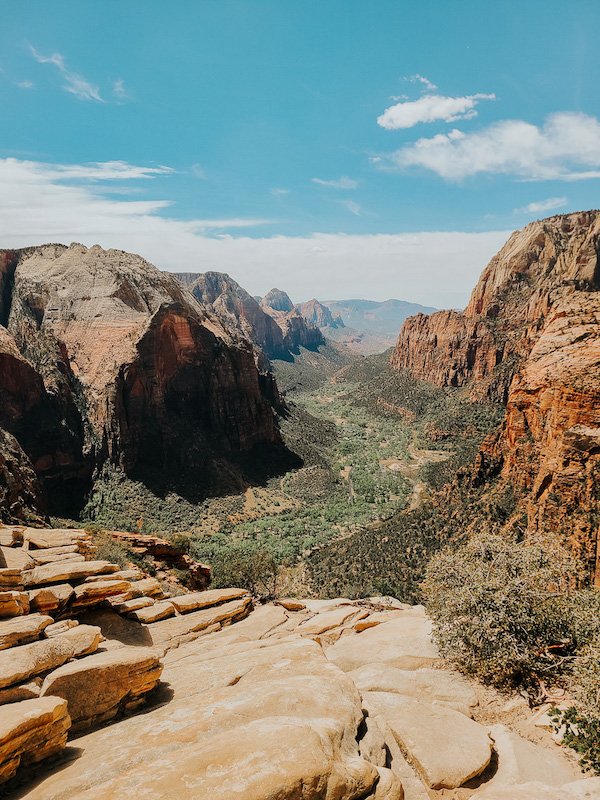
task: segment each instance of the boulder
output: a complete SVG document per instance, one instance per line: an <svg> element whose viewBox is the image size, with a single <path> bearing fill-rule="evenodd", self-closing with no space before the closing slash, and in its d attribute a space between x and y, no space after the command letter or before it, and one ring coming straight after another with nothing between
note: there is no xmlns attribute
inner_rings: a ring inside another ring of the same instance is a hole
<svg viewBox="0 0 600 800"><path fill-rule="evenodd" d="M119 566L106 561L68 561L57 563L52 563L36 567L24 573L24 581L26 586L33 587L73 580L81 580L90 575L106 574L118 571Z"/></svg>
<svg viewBox="0 0 600 800"><path fill-rule="evenodd" d="M417 669L423 667L429 667L439 661L439 654L431 639L432 624L426 617L406 611L401 612L397 619L383 623L359 633L342 637L326 651L327 657L342 669L349 672L370 664L375 660L381 663L387 663L400 669Z"/></svg>
<svg viewBox="0 0 600 800"><path fill-rule="evenodd" d="M123 712L137 708L158 684L162 670L158 653L150 648L128 647L95 654L86 658L65 664L49 674L44 681L41 696L51 695L64 698L67 702L74 731L106 722Z"/></svg>
<svg viewBox="0 0 600 800"><path fill-rule="evenodd" d="M53 621L51 617L35 613L0 621L0 651L19 645L25 644L39 639L42 633Z"/></svg>
<svg viewBox="0 0 600 800"><path fill-rule="evenodd" d="M404 800L405 795L403 787L399 778L394 774L392 770L378 765L377 770L379 775L379 779L375 789L375 793L369 796L376 800Z"/></svg>
<svg viewBox="0 0 600 800"><path fill-rule="evenodd" d="M44 697L17 702L3 707L0 716L0 783L4 783L15 775L19 766L27 766L54 755L65 747L70 721L65 700L55 697Z"/></svg>
<svg viewBox="0 0 600 800"><path fill-rule="evenodd" d="M291 598L280 598L275 601L277 605L282 606L285 610L290 611L297 611L306 610L306 605L302 601Z"/></svg>
<svg viewBox="0 0 600 800"><path fill-rule="evenodd" d="M175 615L175 608L170 600L162 600L154 603L150 606L146 606L137 610L130 612L129 616L141 623L151 623L166 619Z"/></svg>
<svg viewBox="0 0 600 800"><path fill-rule="evenodd" d="M44 613L54 613L64 608L74 593L73 587L69 584L58 584L52 586L29 590L28 594L31 611L38 611Z"/></svg>
<svg viewBox="0 0 600 800"><path fill-rule="evenodd" d="M6 591L0 591L0 619L10 617L20 616L29 612L29 599L27 594L23 592L15 590L10 590Z"/></svg>
<svg viewBox="0 0 600 800"><path fill-rule="evenodd" d="M147 596L155 598L162 598L164 595L160 582L154 578L150 577L140 580L131 582L131 591L136 593L131 596Z"/></svg>
<svg viewBox="0 0 600 800"><path fill-rule="evenodd" d="M72 658L92 653L96 650L101 640L100 629L94 626L80 625L58 636L49 639L45 639L6 650L0 651L0 688L13 685L34 676L41 675L63 664Z"/></svg>
<svg viewBox="0 0 600 800"><path fill-rule="evenodd" d="M383 716L402 750L417 770L426 785L431 789L458 788L482 772L489 764L492 754L492 743L485 729L480 725L459 712L441 705L433 706L408 697L382 692L368 692L363 695L363 701L370 712Z"/></svg>
<svg viewBox="0 0 600 800"><path fill-rule="evenodd" d="M169 598L169 600L174 606L179 613L186 613L207 607L211 607L227 601L238 599L248 594L247 590L236 588L225 588L185 594Z"/></svg>
<svg viewBox="0 0 600 800"><path fill-rule="evenodd" d="M472 685L458 674L441 669L437 670L425 668L416 670L401 670L387 664L374 663L362 667L349 673L361 692L388 692L415 698L424 702L444 704L468 716L472 716L472 709L477 706L477 695Z"/></svg>

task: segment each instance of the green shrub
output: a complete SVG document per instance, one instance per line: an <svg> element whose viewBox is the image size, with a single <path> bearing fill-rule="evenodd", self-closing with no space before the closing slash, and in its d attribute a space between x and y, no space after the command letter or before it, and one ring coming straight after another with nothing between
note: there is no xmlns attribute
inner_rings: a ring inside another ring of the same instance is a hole
<svg viewBox="0 0 600 800"><path fill-rule="evenodd" d="M115 540L107 533L102 531L94 532L95 558L117 564L122 568L126 567L132 560L131 554L127 548L121 543Z"/></svg>
<svg viewBox="0 0 600 800"><path fill-rule="evenodd" d="M226 551L219 554L212 562L213 578L213 584L216 588L225 587L239 587L248 590L253 596L263 599L273 599L277 593L279 570L279 565L274 556L270 551L251 542L237 542L231 544Z"/></svg>
<svg viewBox="0 0 600 800"><path fill-rule="evenodd" d="M443 655L463 672L501 688L524 687L533 694L538 691L540 681L560 681L569 672L578 649L590 639L594 629L593 615L583 598L588 593L576 591L578 576L576 561L554 538L534 538L519 542L497 534L478 535L457 549L447 548L434 555L428 567L423 587L428 611L434 622L435 636Z"/></svg>

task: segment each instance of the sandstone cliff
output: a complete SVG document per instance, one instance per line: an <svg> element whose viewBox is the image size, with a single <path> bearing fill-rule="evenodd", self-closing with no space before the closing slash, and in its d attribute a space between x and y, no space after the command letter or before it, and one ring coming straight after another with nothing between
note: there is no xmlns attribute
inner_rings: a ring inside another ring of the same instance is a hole
<svg viewBox="0 0 600 800"><path fill-rule="evenodd" d="M229 328L238 329L242 335L255 345L259 354L267 358L261 359L262 366L267 366L266 359L289 359L289 352L285 345L282 331L274 319L261 308L257 301L226 273L208 272L199 275L187 286L193 295L202 303L210 306Z"/></svg>
<svg viewBox="0 0 600 800"><path fill-rule="evenodd" d="M300 346L310 350L315 350L326 342L318 327L308 323L295 307L286 292L273 288L261 301L261 308L272 317L282 331L284 344L290 353L298 354Z"/></svg>
<svg viewBox="0 0 600 800"><path fill-rule="evenodd" d="M310 325L320 328L341 328L345 327L343 320L339 315L334 316L329 308L315 299L313 299L301 304L296 304L295 308Z"/></svg>
<svg viewBox="0 0 600 800"><path fill-rule="evenodd" d="M477 464L477 481L495 474L514 485L531 529L557 530L574 542L593 572L597 560L599 517L597 489L600 469L600 212L593 211L553 217L534 223L515 233L485 269L464 312L444 311L428 316L418 315L405 322L391 361L396 368L407 368L417 377L442 386L467 386L474 398L489 397L506 403L506 416L499 431L484 443Z"/></svg>
<svg viewBox="0 0 600 800"><path fill-rule="evenodd" d="M206 490L224 464L250 457L257 448L283 449L272 404L277 400L274 383L258 372L251 345L195 299L173 278L134 255L98 247L50 245L0 253L0 294L4 325L0 339L1 373L0 424L16 437L45 483L54 481L51 498L61 493L54 484L63 483L64 493L73 499L73 480L84 491L100 464L109 461L129 473L186 474Z"/></svg>

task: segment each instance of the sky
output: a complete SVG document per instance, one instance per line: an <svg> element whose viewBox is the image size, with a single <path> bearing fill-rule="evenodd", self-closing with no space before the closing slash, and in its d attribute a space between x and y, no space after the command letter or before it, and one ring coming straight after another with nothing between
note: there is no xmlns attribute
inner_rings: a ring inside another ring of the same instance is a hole
<svg viewBox="0 0 600 800"><path fill-rule="evenodd" d="M482 269L512 231L544 216L600 206L600 48L600 3L595 0L504 0L493 4L474 0L181 0L19 0L0 0L0 247L74 241L137 252L164 270L200 272L212 269L227 272L253 294L263 294L276 284L295 299L398 298L438 307L463 307Z"/></svg>

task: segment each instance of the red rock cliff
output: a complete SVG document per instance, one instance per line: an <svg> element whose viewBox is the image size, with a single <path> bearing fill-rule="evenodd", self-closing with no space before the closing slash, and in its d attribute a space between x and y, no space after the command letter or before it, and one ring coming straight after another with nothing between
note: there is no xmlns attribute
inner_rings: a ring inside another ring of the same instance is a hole
<svg viewBox="0 0 600 800"><path fill-rule="evenodd" d="M47 245L10 254L13 269L6 318L4 357L30 374L20 400L24 415L37 404L47 416L49 406L60 419L42 429L48 452L40 452L31 421L11 431L16 436L42 478L67 466L81 477L89 476L106 459L130 472L152 469L173 474L184 473L202 487L217 465L247 457L257 447L283 448L271 401L271 388L257 370L251 345L234 331L227 330L219 319L190 295L176 280L134 255L98 247ZM16 419L9 406L19 394L12 368L0 373L0 418ZM67 431L70 449L52 441L53 431Z"/></svg>
<svg viewBox="0 0 600 800"><path fill-rule="evenodd" d="M576 545L593 572L600 576L598 551L600 464L600 212L592 211L554 217L532 224L514 234L485 269L464 312L444 312L413 317L404 324L391 363L398 368L408 368L417 377L439 385L468 386L473 396L504 400L507 412L499 432L485 441L477 463L481 479L494 472L512 483L528 516L529 528L559 531Z"/></svg>

